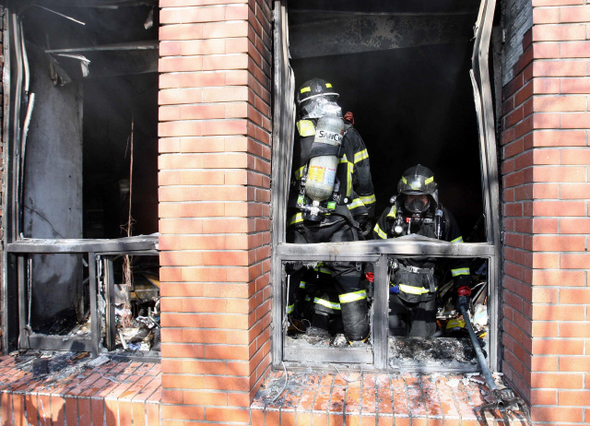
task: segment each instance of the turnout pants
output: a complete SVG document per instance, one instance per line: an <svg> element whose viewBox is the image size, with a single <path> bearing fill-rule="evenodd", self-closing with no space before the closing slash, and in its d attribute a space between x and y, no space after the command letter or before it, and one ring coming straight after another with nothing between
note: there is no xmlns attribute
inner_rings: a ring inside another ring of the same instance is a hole
<svg viewBox="0 0 590 426"><path fill-rule="evenodd" d="M330 270L339 297L344 333L349 341L363 340L369 336L368 309L366 295L366 289L361 285L362 267L353 262L325 262L325 266ZM344 218L338 217L320 223L308 222L294 226L289 229L287 238L289 242L302 244L307 243L334 242L359 241L357 230Z"/></svg>
<svg viewBox="0 0 590 426"><path fill-rule="evenodd" d="M390 335L395 336L430 337L434 335L437 327L436 322L436 297L426 300L412 303L402 300L398 294L390 294L389 307L390 307L389 320L389 331Z"/></svg>

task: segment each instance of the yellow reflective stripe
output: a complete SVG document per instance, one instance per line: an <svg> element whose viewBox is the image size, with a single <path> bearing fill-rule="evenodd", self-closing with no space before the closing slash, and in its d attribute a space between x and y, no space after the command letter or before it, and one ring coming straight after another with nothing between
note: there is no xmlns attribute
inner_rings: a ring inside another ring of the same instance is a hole
<svg viewBox="0 0 590 426"><path fill-rule="evenodd" d="M301 179L301 178L303 175L305 169L305 165L301 167L294 172L294 177L297 179Z"/></svg>
<svg viewBox="0 0 590 426"><path fill-rule="evenodd" d="M376 224L373 230L379 237L383 239L387 239L387 233L382 230L379 225L380 224Z"/></svg>
<svg viewBox="0 0 590 426"><path fill-rule="evenodd" d="M290 305L288 305L287 310L287 314L289 314L293 312L294 310L294 304Z"/></svg>
<svg viewBox="0 0 590 426"><path fill-rule="evenodd" d="M462 243L463 241L462 236L460 236L451 241L453 243Z"/></svg>
<svg viewBox="0 0 590 426"><path fill-rule="evenodd" d="M327 300L316 297L315 299L314 297L314 303L332 309L336 310L340 310L341 309L340 304L335 302L331 302Z"/></svg>
<svg viewBox="0 0 590 426"><path fill-rule="evenodd" d="M361 300L366 299L366 290L360 290L358 291L339 295L339 300L341 304L354 302L357 301Z"/></svg>
<svg viewBox="0 0 590 426"><path fill-rule="evenodd" d="M293 215L289 221L288 226L298 223L303 222L304 219L303 218L302 213L295 213L297 214Z"/></svg>
<svg viewBox="0 0 590 426"><path fill-rule="evenodd" d="M347 175L346 179L347 179L346 185L347 190L346 195L347 197L351 195L352 193L352 178L354 170L354 164L353 164L349 162L347 165Z"/></svg>
<svg viewBox="0 0 590 426"><path fill-rule="evenodd" d="M403 284L398 284L400 291L402 291L409 294L414 294L418 295L425 294L429 292L429 290L423 287L416 287Z"/></svg>
<svg viewBox="0 0 590 426"><path fill-rule="evenodd" d="M390 211L387 215L387 217L397 218L397 205L393 205L390 210Z"/></svg>
<svg viewBox="0 0 590 426"><path fill-rule="evenodd" d="M366 205L371 204L376 202L376 198L374 194L372 194L368 196L361 196L360 198L362 202Z"/></svg>
<svg viewBox="0 0 590 426"><path fill-rule="evenodd" d="M470 275L470 269L468 268L459 268L455 269L451 269L452 276L454 277L462 275Z"/></svg>
<svg viewBox="0 0 590 426"><path fill-rule="evenodd" d="M318 272L331 275L331 271L328 269L327 268L318 266L319 267L314 268L314 270L316 270Z"/></svg>
<svg viewBox="0 0 590 426"><path fill-rule="evenodd" d="M309 87L303 87L300 89L300 93L305 93L311 91L311 88Z"/></svg>
<svg viewBox="0 0 590 426"><path fill-rule="evenodd" d="M352 210L359 207L363 207L365 206L363 202L358 198L357 198L347 205L347 206L349 210Z"/></svg>
<svg viewBox="0 0 590 426"><path fill-rule="evenodd" d="M368 153L366 149L363 150L358 152L354 154L354 162L355 164L369 157Z"/></svg>
<svg viewBox="0 0 590 426"><path fill-rule="evenodd" d="M408 183L406 178L403 176L402 175L401 181L405 184L407 184Z"/></svg>
<svg viewBox="0 0 590 426"><path fill-rule="evenodd" d="M325 87L328 88L332 88L332 87L331 83L326 82Z"/></svg>
<svg viewBox="0 0 590 426"><path fill-rule="evenodd" d="M299 134L303 137L311 136L315 135L315 126L313 122L309 120L301 120L297 122L297 127Z"/></svg>
<svg viewBox="0 0 590 426"><path fill-rule="evenodd" d="M304 281L300 281L299 288L301 289L305 289L306 287L306 282Z"/></svg>
<svg viewBox="0 0 590 426"><path fill-rule="evenodd" d="M430 177L426 179L425 178L425 183L426 185L434 181L434 177L432 176Z"/></svg>

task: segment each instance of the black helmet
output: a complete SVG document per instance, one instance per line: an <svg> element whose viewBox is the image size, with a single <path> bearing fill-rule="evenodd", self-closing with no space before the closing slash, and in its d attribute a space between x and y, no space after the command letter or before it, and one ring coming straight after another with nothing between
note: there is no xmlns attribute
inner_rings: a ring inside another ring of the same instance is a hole
<svg viewBox="0 0 590 426"><path fill-rule="evenodd" d="M305 101L322 96L334 96L334 100L340 95L335 91L330 83L322 79L317 78L313 78L303 84L300 88L297 93L296 100L298 105Z"/></svg>
<svg viewBox="0 0 590 426"><path fill-rule="evenodd" d="M424 212L428 209L430 202L425 205L417 200L411 203L407 203L407 195L426 195L433 199L435 203L438 203L438 196L437 185L434 179L433 172L428 168L419 164L406 170L398 183L398 194L403 195L404 201L404 206L410 211L416 213Z"/></svg>

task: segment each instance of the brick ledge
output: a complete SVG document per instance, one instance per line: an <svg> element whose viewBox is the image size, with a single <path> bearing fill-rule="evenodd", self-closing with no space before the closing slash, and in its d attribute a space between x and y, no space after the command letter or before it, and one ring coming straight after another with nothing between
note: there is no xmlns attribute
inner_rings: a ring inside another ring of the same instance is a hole
<svg viewBox="0 0 590 426"><path fill-rule="evenodd" d="M288 372L276 371L268 376L258 392L252 404L252 424L261 426L322 425L372 426L411 425L452 425L473 426L483 424L483 419L479 417L479 407L489 402L489 393L483 379L478 376L454 374L426 374L404 373L396 374L325 372ZM486 412L485 417L489 424L503 424L499 413Z"/></svg>
<svg viewBox="0 0 590 426"><path fill-rule="evenodd" d="M34 357L4 356L0 358L0 425L87 425L91 424L96 425L160 425L161 372L159 363L111 361L96 367L90 367L86 365L89 359L69 359L63 357L63 368L44 375L33 375L33 365Z"/></svg>

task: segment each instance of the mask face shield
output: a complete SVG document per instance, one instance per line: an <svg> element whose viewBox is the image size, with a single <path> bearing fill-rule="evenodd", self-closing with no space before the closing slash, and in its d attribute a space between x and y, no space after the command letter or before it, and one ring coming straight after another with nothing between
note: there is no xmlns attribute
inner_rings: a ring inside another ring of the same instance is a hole
<svg viewBox="0 0 590 426"><path fill-rule="evenodd" d="M325 115L335 115L342 118L342 112L341 107L336 103L337 96L319 96L302 102L300 106L301 116L304 119L308 119L319 118Z"/></svg>
<svg viewBox="0 0 590 426"><path fill-rule="evenodd" d="M428 209L430 205L430 197L426 195L406 195L405 197L404 206L408 211L412 213L417 214L425 213Z"/></svg>

